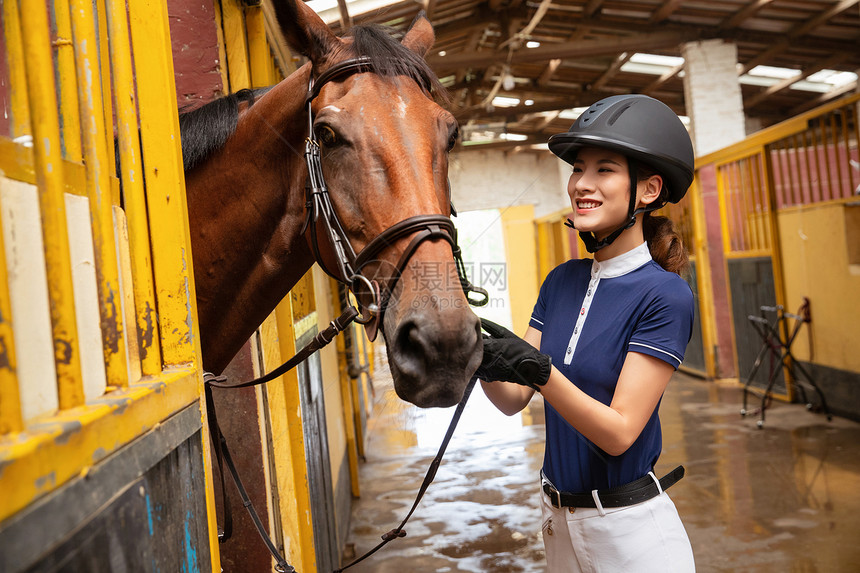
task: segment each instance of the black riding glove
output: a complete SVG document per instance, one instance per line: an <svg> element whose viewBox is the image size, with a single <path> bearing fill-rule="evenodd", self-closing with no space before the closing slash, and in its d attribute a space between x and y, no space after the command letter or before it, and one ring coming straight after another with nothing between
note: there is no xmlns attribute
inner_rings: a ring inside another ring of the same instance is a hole
<svg viewBox="0 0 860 573"><path fill-rule="evenodd" d="M527 342L503 327L485 319L481 319L483 329L490 333L491 337L484 337L484 349L483 360L476 373L477 377L485 381L507 381L530 387L535 390L547 383L551 372L551 358L547 355L540 352Z"/></svg>

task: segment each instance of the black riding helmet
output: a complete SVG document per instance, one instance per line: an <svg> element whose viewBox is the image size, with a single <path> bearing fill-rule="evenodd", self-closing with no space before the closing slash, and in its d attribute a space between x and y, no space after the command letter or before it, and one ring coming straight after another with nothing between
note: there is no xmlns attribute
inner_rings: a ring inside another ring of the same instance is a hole
<svg viewBox="0 0 860 573"><path fill-rule="evenodd" d="M619 152L627 157L631 182L629 220L621 227L600 242L590 233L579 232L588 250L592 253L610 244L626 229L634 225L637 214L657 210L668 202L676 203L682 199L693 180L694 172L694 154L689 134L677 115L662 102L644 95L632 94L608 97L592 105L578 118L567 132L554 135L548 141L549 149L561 159L572 164L581 147L599 147ZM662 199L644 208L635 209L637 164L647 165L663 177ZM574 227L569 220L568 226Z"/></svg>

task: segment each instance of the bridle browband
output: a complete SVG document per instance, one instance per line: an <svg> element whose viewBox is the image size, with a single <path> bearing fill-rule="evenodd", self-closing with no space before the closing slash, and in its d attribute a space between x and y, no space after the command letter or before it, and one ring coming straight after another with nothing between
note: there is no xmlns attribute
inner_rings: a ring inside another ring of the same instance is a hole
<svg viewBox="0 0 860 573"><path fill-rule="evenodd" d="M311 74L306 101L308 120L308 134L305 147L305 155L308 171L308 181L306 189L306 207L308 212L303 231L307 233L316 260L325 272L346 285L354 294L362 313L356 321L365 326L369 340L373 341L395 287L407 264L421 243L428 240L445 240L451 245L461 287L470 304L481 306L488 302L488 293L483 289L473 286L467 279L461 251L457 242L457 231L449 216L438 214L416 215L395 224L382 232L357 254L352 247L333 207L321 167L321 150L313 129L314 117L311 105L325 84L358 73L375 72L372 60L366 56L347 60L328 69L315 82ZM411 235L415 235L402 254L387 285L383 288L363 274L363 269L396 242ZM429 93L431 80L422 74L419 84ZM479 299L468 298L473 291L483 297Z"/></svg>
<svg viewBox="0 0 860 573"><path fill-rule="evenodd" d="M212 388L243 388L265 383L287 372L329 343L354 321L365 326L369 339L373 341L394 288L402 273L415 251L424 241L442 239L451 245L460 284L468 302L476 307L486 305L490 297L486 290L471 284L467 277L455 226L448 216L433 214L412 216L385 229L356 255L333 208L322 173L320 147L313 131L312 103L326 82L356 73L376 71L369 57L360 57L347 60L330 68L314 82L311 74L306 102L309 125L305 154L308 170L307 197L306 206L308 213L302 233L310 233L308 238L316 260L327 274L345 284L354 294L361 311L347 304L345 311L294 356L270 373L248 382L230 382L223 376L204 373L204 382L208 424L220 476L224 522L218 533L219 542L223 543L231 537L232 522L225 484L224 465L228 468L254 525L276 562L274 569L280 573L295 573L295 569L288 563L268 534L243 485L217 421ZM430 464L412 507L399 526L384 534L380 543L360 557L334 572L339 573L365 559L393 540L406 535L404 528L433 479L477 378L473 376L467 385L436 456ZM384 291L362 273L363 268L394 243L409 236L413 237L404 250ZM368 287L371 300L363 303L357 292L362 286ZM431 82L422 74L420 83L429 94ZM470 293L478 293L482 298L469 298ZM451 203L451 214L457 213Z"/></svg>

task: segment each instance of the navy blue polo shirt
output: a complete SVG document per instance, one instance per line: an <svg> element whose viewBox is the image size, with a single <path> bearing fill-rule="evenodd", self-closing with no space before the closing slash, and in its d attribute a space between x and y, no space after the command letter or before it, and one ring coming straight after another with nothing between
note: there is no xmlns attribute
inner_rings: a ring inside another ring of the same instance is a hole
<svg viewBox="0 0 860 573"><path fill-rule="evenodd" d="M624 254L602 262L585 259L567 261L550 272L542 286L529 325L542 332L540 351L551 356L553 365L586 394L607 405L611 402L627 352L637 352L659 358L677 368L681 363L692 332L694 301L690 287L679 275L666 271L651 259L647 244L643 244ZM546 442L543 472L560 491L582 492L619 486L641 478L653 469L662 449L662 437L657 408L632 446L621 456L610 456L588 440L565 421L549 403L545 402L546 422Z"/></svg>

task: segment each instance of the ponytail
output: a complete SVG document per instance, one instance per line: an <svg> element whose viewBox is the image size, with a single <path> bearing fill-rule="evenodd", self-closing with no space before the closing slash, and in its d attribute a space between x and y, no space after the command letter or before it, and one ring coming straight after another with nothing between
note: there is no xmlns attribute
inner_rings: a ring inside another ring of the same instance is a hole
<svg viewBox="0 0 860 573"><path fill-rule="evenodd" d="M645 213L643 219L643 234L648 246L652 259L667 271L681 275L686 272L689 265L688 253L680 236L675 229L671 220L663 216L653 216L649 213Z"/></svg>

